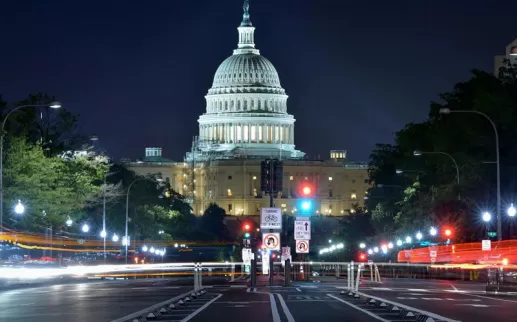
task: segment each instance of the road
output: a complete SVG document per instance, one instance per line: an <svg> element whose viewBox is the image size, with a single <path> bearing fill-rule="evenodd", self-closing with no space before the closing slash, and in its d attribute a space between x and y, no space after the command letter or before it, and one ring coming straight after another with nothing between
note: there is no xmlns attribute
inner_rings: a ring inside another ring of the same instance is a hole
<svg viewBox="0 0 517 322"><path fill-rule="evenodd" d="M437 321L517 321L517 298L485 295L483 283L419 280L383 280L383 284L362 283L360 287L361 298L354 298L340 293L346 288L346 280L324 279L311 282L295 282L289 287L268 287L267 279L259 278L257 288L251 288L245 279L230 283L223 279L212 279L204 278L207 293L180 307L168 310L153 320L158 321L187 321L206 322L223 321L227 322L238 321L308 322L317 321L351 321L369 322L376 321L415 321L415 317L401 318L398 313L390 313L384 308L366 303L364 296L380 298L379 304L383 301L392 302L404 308L412 309L419 314L438 315ZM175 302L191 293L190 280L174 279L137 280L94 281L8 290L0 292L0 321L57 321L61 322L76 321L132 321L134 312L143 317L149 312L148 308L173 298ZM168 302L151 311L156 312L161 307L168 308ZM282 284L282 280L276 279L274 284Z"/></svg>

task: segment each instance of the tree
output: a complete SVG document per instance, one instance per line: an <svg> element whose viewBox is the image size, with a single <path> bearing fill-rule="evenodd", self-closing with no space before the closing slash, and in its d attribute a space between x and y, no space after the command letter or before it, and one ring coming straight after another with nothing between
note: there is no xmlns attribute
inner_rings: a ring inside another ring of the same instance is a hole
<svg viewBox="0 0 517 322"><path fill-rule="evenodd" d="M13 226L28 229L37 230L51 226L58 227L63 225L67 217L84 208L87 201L99 191L99 186L94 183L104 176L106 165L94 159L89 159L85 157L77 157L73 159L63 159L59 157L46 157L40 144L27 142L25 138L15 137L9 137L5 155L4 172L4 181L5 201L4 206L13 205L20 200L25 206L26 212L20 217L14 216L11 206L4 209L9 220L6 224L11 225L10 221L14 222Z"/></svg>
<svg viewBox="0 0 517 322"><path fill-rule="evenodd" d="M517 156L517 148L514 143L517 130L514 125L517 120L517 86L512 71L502 78L497 78L490 74L479 71L473 71L472 79L456 84L453 90L440 95L440 102L431 102L428 120L420 123L411 123L395 133L395 144L378 144L370 157L370 180L376 184L369 192L369 198L366 203L367 209L373 212L373 220L377 230L387 226L393 233L433 223L456 224L471 238L480 239L472 233L478 220L473 220L480 216L480 209L495 209L495 165L486 162L495 160L494 132L489 122L484 118L472 113L444 115L439 114L440 109L480 111L488 115L496 124L499 134L502 178L501 187L503 201L517 193L517 168L513 161ZM456 184L456 170L453 163L443 155L435 154L416 157L412 154L414 150L445 152L449 153L459 165L460 185ZM407 170L399 174L394 171L397 169ZM386 225L392 218L393 225ZM388 214L397 214L390 219ZM401 188L393 189L389 186Z"/></svg>
<svg viewBox="0 0 517 322"><path fill-rule="evenodd" d="M211 203L207 208L204 213L200 220L200 227L207 232L212 234L219 240L228 240L229 236L228 229L224 223L224 219L226 215L225 210L214 203Z"/></svg>

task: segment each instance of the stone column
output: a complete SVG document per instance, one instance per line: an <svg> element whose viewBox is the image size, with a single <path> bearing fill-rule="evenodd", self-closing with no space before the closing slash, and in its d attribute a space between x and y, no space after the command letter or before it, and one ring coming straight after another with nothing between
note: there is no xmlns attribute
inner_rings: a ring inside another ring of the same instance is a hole
<svg viewBox="0 0 517 322"><path fill-rule="evenodd" d="M237 124L235 123L232 124L233 130L234 143L236 143L237 139Z"/></svg>
<svg viewBox="0 0 517 322"><path fill-rule="evenodd" d="M256 131L255 138L257 140L255 140L258 144L259 140L259 124L255 124L255 133Z"/></svg>
<svg viewBox="0 0 517 322"><path fill-rule="evenodd" d="M290 142L291 140L290 144L294 144L294 125L293 123L290 127Z"/></svg>

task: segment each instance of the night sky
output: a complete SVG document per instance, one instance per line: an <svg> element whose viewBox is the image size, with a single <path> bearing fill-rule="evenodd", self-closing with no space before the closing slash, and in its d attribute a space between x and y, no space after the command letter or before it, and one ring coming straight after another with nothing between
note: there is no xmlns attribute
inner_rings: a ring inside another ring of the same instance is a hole
<svg viewBox="0 0 517 322"><path fill-rule="evenodd" d="M517 37L517 1L477 1L425 0L414 1L276 0L251 0L251 20L256 28L256 46L276 67L288 96L288 112L296 117L295 141L298 148L312 156L328 157L329 149L347 149L349 159L366 161L375 142L391 142L393 133L409 122L421 121L426 117L430 100L437 100L437 93L450 90L457 81L467 79L472 68L492 71L494 56L504 53L506 45ZM104 149L116 160L122 157L142 157L146 146L163 146L165 156L180 161L190 146L192 136L198 134L197 117L206 111L204 96L210 87L215 70L237 45L237 28L242 18L242 0L216 0L110 1L5 0L0 2L0 94L8 101L22 100L31 92L46 92L59 98L65 108L80 115L82 131L99 136L98 148Z"/></svg>

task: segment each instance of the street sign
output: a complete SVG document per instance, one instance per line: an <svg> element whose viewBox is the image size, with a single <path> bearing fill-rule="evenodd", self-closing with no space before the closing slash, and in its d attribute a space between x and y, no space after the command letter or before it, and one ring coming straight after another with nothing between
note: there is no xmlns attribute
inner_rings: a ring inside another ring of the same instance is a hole
<svg viewBox="0 0 517 322"><path fill-rule="evenodd" d="M281 208L262 208L261 211L261 229L276 229L281 230L282 228L282 217Z"/></svg>
<svg viewBox="0 0 517 322"><path fill-rule="evenodd" d="M495 232L488 232L488 237L496 237L497 235L497 233Z"/></svg>
<svg viewBox="0 0 517 322"><path fill-rule="evenodd" d="M243 248L242 251L242 259L245 265L250 265L251 263L252 256L252 252L250 248Z"/></svg>
<svg viewBox="0 0 517 322"><path fill-rule="evenodd" d="M490 251L491 249L491 240L482 240L482 251Z"/></svg>
<svg viewBox="0 0 517 322"><path fill-rule="evenodd" d="M281 257L281 261L284 262L286 260L291 258L291 251L290 247L282 247Z"/></svg>
<svg viewBox="0 0 517 322"><path fill-rule="evenodd" d="M268 275L269 273L269 256L265 255L266 256L262 256L262 271L263 275Z"/></svg>
<svg viewBox="0 0 517 322"><path fill-rule="evenodd" d="M296 253L309 253L309 241L307 240L297 240L296 243Z"/></svg>
<svg viewBox="0 0 517 322"><path fill-rule="evenodd" d="M297 220L295 221L294 232L294 239L297 240L310 240L311 238L311 227L310 220Z"/></svg>
<svg viewBox="0 0 517 322"><path fill-rule="evenodd" d="M276 250L280 250L280 233L265 233L264 235L263 233L262 245L264 248L271 251Z"/></svg>

